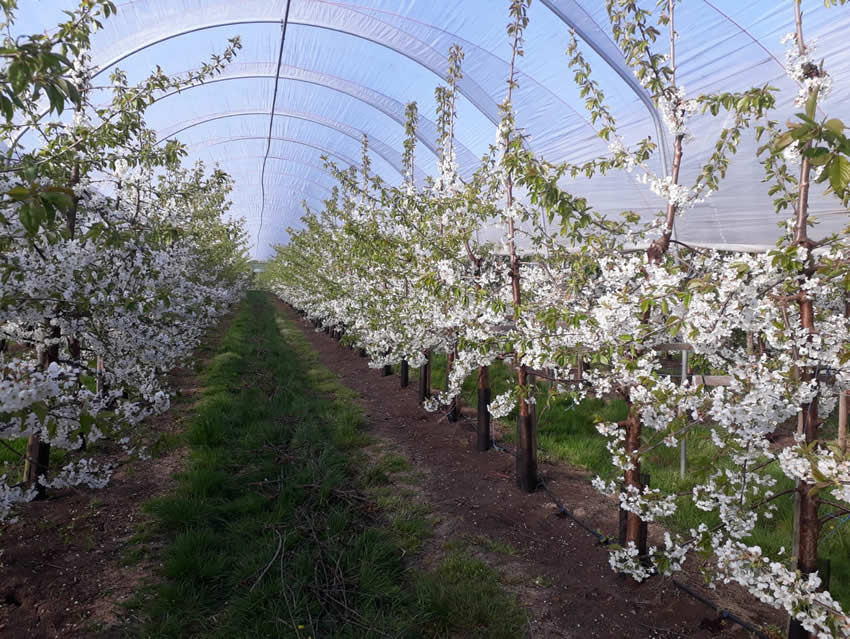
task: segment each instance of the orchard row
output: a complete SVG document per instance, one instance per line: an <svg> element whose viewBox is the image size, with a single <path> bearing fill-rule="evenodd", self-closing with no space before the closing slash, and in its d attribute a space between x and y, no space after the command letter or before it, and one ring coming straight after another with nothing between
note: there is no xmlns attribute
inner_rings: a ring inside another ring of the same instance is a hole
<svg viewBox="0 0 850 639"><path fill-rule="evenodd" d="M823 425L850 384L850 321L846 313L850 278L850 249L846 230L816 241L810 235L809 190L825 189L845 207L850 196L850 144L843 121L817 114L832 80L805 39L800 1L789 12L787 71L799 85L799 115L788 124L770 120L777 90L769 86L690 97L676 82L676 44L690 34L676 32L675 0L649 12L632 0L606 0L612 37L662 116L672 141L673 160L666 177L652 171L656 145L651 136L630 145L620 136L617 121L574 34L567 43L567 66L610 153L578 166L532 155L516 126L511 97L517 86L516 62L526 46L528 0L513 0L507 32L512 54L497 138L472 178L459 178L454 149L457 93L464 51L451 47L445 85L436 90L440 174L421 187L414 182L416 103L409 104L404 154L405 184L393 188L371 172L366 138L360 168L326 165L339 182L323 211L307 211L287 246L280 246L265 275L269 286L282 298L325 326L344 328L347 341L367 350L374 368L401 362L423 366L431 353L446 352L450 368L448 390L425 402L430 411L453 404L468 376L475 375L486 399L488 367L498 360L509 362L517 373L511 389L488 402L494 419L517 413L517 483L524 491L536 489L535 385L529 376L548 376L556 393L581 401L588 397L624 399L629 413L623 421L597 424L621 481L594 481L601 492L616 496L626 517L621 543L610 547L611 568L639 579L677 572L690 556L710 557L703 567L713 582L734 582L793 617L789 636L850 637L850 619L820 582L818 545L824 520L850 513L850 465L845 442L825 435ZM698 248L674 242L674 223L720 190L744 134L760 139L758 156L744 160L763 164L767 186L786 225L775 250L748 254ZM571 177L624 172L667 202L653 222L643 225L630 210L620 218L599 214L593 203L570 192ZM644 484L640 468L653 450L699 435L715 447L711 466L691 469L692 491L670 494ZM693 184L680 180L680 167L696 134L688 125L697 114L719 118L724 123ZM796 526L785 551L771 552L751 543L753 529L772 516L781 500L793 500ZM642 524L668 518L684 507L704 512L704 522L691 530L667 533L663 547L647 547ZM687 354L714 378L671 375L662 360L673 348ZM777 429L787 422L800 424L791 442L775 445Z"/></svg>
<svg viewBox="0 0 850 639"><path fill-rule="evenodd" d="M15 504L32 500L51 488L79 485L103 487L123 455L146 456L146 430L139 425L145 417L168 409L171 395L164 378L173 367L186 363L208 328L240 297L250 275L242 222L226 220L231 178L219 170L180 166L186 150L175 140L162 145L144 122L144 109L167 91L195 85L219 73L239 49L238 39L194 73L172 78L158 70L138 84L130 84L123 72L114 69L107 89L91 87L92 65L88 52L91 36L116 9L108 0L85 1L48 35L4 39L0 77L0 138L5 144L0 177L0 457L8 461L0 472L0 520L9 516ZM2 28L6 34L15 19L15 2L3 2ZM63 458L61 468L50 459Z"/></svg>

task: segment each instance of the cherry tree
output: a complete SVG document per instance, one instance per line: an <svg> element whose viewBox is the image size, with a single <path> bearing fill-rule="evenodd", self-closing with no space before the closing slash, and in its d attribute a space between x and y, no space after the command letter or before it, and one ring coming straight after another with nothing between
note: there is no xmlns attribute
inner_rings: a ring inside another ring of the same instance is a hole
<svg viewBox="0 0 850 639"><path fill-rule="evenodd" d="M23 484L4 476L0 514L5 516L14 502L32 499L48 487L84 484L99 487L107 483L113 467L97 460L95 442L106 438L129 453L143 454L143 429L135 428L144 417L168 408L170 395L163 375L188 358L208 327L239 296L248 272L242 223L221 220L229 205L230 178L216 169L210 176L202 165L188 171L178 166L185 152L177 141L157 146L155 134L144 125L143 111L159 92L193 85L220 72L239 48L238 38L198 71L171 79L159 70L132 87L119 69L112 73L110 104L93 106L87 48L89 35L115 10L110 2L84 2L51 39L40 36L22 40L22 52L7 41L7 79L18 98L3 131L8 150L2 169L4 199L0 204L0 343L3 350L0 371L0 444L19 452L7 442L27 437ZM72 449L71 462L59 472L48 476L50 447ZM39 140L32 150L23 148L24 130ZM67 98L73 105L73 119L60 118ZM13 19L14 3L5 3L7 23ZM39 100L41 91L50 97L47 110ZM13 72L15 63L27 68Z"/></svg>

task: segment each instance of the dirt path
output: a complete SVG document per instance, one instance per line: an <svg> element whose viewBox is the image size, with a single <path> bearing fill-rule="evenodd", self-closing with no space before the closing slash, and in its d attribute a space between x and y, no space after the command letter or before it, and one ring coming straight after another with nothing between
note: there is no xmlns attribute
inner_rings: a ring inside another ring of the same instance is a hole
<svg viewBox="0 0 850 639"><path fill-rule="evenodd" d="M570 520L557 517L557 509L544 492L522 495L513 484L513 458L496 451L474 452L474 421L468 417L453 425L421 410L414 385L400 390L398 376L382 377L354 352L298 321L325 366L334 371L345 385L358 392L373 435L387 448L404 453L423 477L420 489L438 521L432 547L453 539L488 539L516 552L488 550L486 544L475 545L474 551L501 571L509 588L516 592L531 613L531 637L704 638L749 636L738 627L718 620L714 611L685 595L668 579L656 578L642 585L614 576L596 539ZM157 571L150 560L127 564L127 554L146 519L140 504L173 488L173 474L182 468L186 452L180 447L146 462L136 462L120 468L108 490L59 490L48 500L23 508L19 522L0 527L0 638L42 639L117 636L128 612L120 605ZM553 492L576 514L607 533L616 529L616 504L601 498L588 484L587 475L562 466L542 465L541 472ZM180 430L200 387L194 370L176 370L171 383L185 396L172 410L149 423L151 430L168 438ZM720 605L757 622L776 621L776 617L749 603L743 608L728 596ZM156 559L158 540L148 538L144 555ZM281 311L297 321L297 315L280 303Z"/></svg>
<svg viewBox="0 0 850 639"><path fill-rule="evenodd" d="M146 461L132 460L114 473L109 486L103 490L71 489L52 491L46 500L28 504L20 510L17 522L0 526L0 636L4 639L60 639L115 636L127 613L123 605L158 569L147 560L128 561L128 552L135 547L147 517L141 509L143 503L174 488L174 475L182 469L186 455L185 448L166 444L166 451ZM181 394L169 411L144 422L151 441L171 442L193 408L200 389L200 379L196 369L177 369L169 375L170 387ZM204 361L212 354L231 318L226 318L211 333L205 345L194 356ZM145 540L146 556L156 557L157 539ZM101 462L110 461L110 456L98 455ZM120 462L125 458L116 454L111 461Z"/></svg>
<svg viewBox="0 0 850 639"><path fill-rule="evenodd" d="M531 611L533 637L593 637L608 638L689 637L698 638L751 636L738 626L719 619L716 612L680 591L669 578L656 577L643 584L615 575L608 565L607 554L595 537L569 519L557 517L558 510L543 490L527 496L514 487L512 456L495 451L480 454L474 450L474 421L468 416L454 425L420 408L414 385L401 390L398 376L382 377L379 371L367 368L367 361L302 320L289 307L279 304L282 313L299 323L322 363L338 375L343 383L360 394L360 402L370 424L370 432L407 457L424 476L422 487L440 524L437 528L438 538L484 536L519 550L514 556L494 552L485 558L501 570L507 582ZM603 498L589 485L587 475L562 465L542 465L540 470L552 492L577 515L604 532L616 531L616 503ZM727 597L719 605L759 624L777 623L777 617L754 603L744 609ZM678 575L679 579L699 589L696 576Z"/></svg>

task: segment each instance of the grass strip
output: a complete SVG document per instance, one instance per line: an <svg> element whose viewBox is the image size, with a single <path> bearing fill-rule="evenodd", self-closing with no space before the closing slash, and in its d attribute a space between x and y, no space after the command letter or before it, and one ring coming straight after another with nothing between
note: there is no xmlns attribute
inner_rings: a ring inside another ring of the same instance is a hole
<svg viewBox="0 0 850 639"><path fill-rule="evenodd" d="M204 374L205 390L186 433L191 455L174 493L148 503L158 535L168 540L161 552L162 579L132 603L144 622L134 634L158 638L309 637L523 637L526 617L514 598L501 588L499 574L480 561L451 552L429 568L409 568L402 558L428 534L427 516L392 497L389 477L408 468L396 455L365 463L368 439L362 432L364 421L350 391L339 385L331 373L319 365L304 338L292 324L277 318L268 294L251 291Z"/></svg>

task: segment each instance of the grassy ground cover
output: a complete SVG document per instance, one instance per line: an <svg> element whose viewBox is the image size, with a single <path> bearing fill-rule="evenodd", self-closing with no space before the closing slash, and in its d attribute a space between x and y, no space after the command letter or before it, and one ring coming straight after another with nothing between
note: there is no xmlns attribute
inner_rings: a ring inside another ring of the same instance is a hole
<svg viewBox="0 0 850 639"><path fill-rule="evenodd" d="M606 401L591 398L576 406L565 400L558 400L544 413L539 423L538 445L543 456L556 461L567 461L609 480L619 478L610 463L604 440L594 429L595 420L618 421L626 417L626 405L619 400ZM698 430L690 432L687 438L687 471L684 477L680 475L678 447L658 446L646 457L642 470L651 474L651 485L669 494L689 492L702 472L715 467L719 454L707 433ZM820 551L822 556L831 560L831 592L846 607L850 607L850 524L842 526L842 520L827 522L821 537ZM761 519L754 533L747 541L761 546L773 554L781 548L791 549L793 522L793 506L792 495L777 500L778 508L772 519ZM675 515L664 522L669 528L685 533L703 521L711 525L717 520L694 506L690 500L683 500ZM769 470L778 481L774 491L778 493L793 488L793 482L780 473L778 468L773 467Z"/></svg>
<svg viewBox="0 0 850 639"><path fill-rule="evenodd" d="M609 480L620 478L611 464L605 441L595 429L596 420L617 421L626 418L626 406L622 400L588 399L577 405L568 398L558 398L546 403L546 384L540 382L538 400L538 445L540 458L555 462L566 462ZM651 485L667 493L690 492L699 476L716 465L719 453L706 431L695 430L687 436L687 472L684 478L680 476L679 449L662 446L655 448L646 458L642 470L651 475ZM831 593L850 609L850 521L837 518L826 522L821 538L821 555L831 561ZM774 554L781 548L790 549L793 523L793 506L792 495L778 499L778 510L772 519L762 519L748 542L759 545ZM709 514L699 510L688 500L683 500L675 515L664 522L668 528L685 533L703 521L711 525L717 521ZM505 391L514 383L511 370L502 362L497 362L489 368L493 396ZM445 355L436 353L432 359L432 386L445 387ZM465 382L462 400L466 405L476 405L476 379L471 375ZM770 470L777 480L776 493L792 488L794 484L775 468ZM824 428L824 437L834 437L837 423L834 414ZM680 369L677 353L667 364L666 368L675 377ZM513 441L515 434L512 428L505 433L506 441ZM650 432L648 442L652 442Z"/></svg>
<svg viewBox="0 0 850 639"><path fill-rule="evenodd" d="M516 600L501 587L499 575L485 564L450 549L426 567L407 563L428 537L433 523L426 508L405 496L404 481L416 481L407 460L388 451L376 451L362 431L363 419L351 392L338 384L331 373L319 365L297 328L276 315L270 299L265 293L251 292L204 375L205 389L186 436L191 455L174 493L148 504L155 521L140 538L168 540L163 549L155 550L162 562L161 582L150 587L132 604L144 624L137 629L140 636L163 638L307 637L523 637L526 617Z"/></svg>

